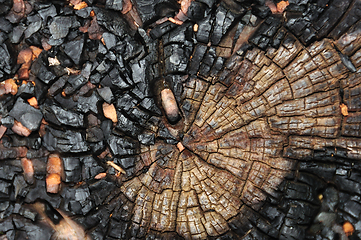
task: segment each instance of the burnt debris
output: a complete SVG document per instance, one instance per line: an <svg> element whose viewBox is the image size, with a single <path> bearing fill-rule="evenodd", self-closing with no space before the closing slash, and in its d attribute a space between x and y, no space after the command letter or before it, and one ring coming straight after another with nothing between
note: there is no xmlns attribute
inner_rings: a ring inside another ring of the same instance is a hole
<svg viewBox="0 0 361 240"><path fill-rule="evenodd" d="M52 1L0 0L0 239L210 239L361 239L361 82L360 78L361 48L360 2L348 0L331 1L295 0L236 0L88 0Z"/></svg>

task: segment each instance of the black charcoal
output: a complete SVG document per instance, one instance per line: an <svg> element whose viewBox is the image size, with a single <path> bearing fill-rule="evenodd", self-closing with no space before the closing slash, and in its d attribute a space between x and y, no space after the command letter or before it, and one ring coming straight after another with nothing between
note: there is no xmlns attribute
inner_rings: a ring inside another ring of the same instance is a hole
<svg viewBox="0 0 361 240"><path fill-rule="evenodd" d="M98 142L102 141L104 139L104 135L102 129L98 127L93 127L91 128L87 128L86 131L86 141L95 143Z"/></svg>
<svg viewBox="0 0 361 240"><path fill-rule="evenodd" d="M102 34L105 44L105 45L107 48L109 50L114 47L117 43L117 39L115 35L107 32L105 32L104 34L103 32L103 36Z"/></svg>
<svg viewBox="0 0 361 240"><path fill-rule="evenodd" d="M72 94L81 87L87 83L87 79L82 75L81 74L77 75L72 75L67 79L67 83L70 84L64 88L64 92L66 95L70 95Z"/></svg>
<svg viewBox="0 0 361 240"><path fill-rule="evenodd" d="M12 31L9 35L9 38L12 43L16 44L20 42L21 38L22 37L24 32L26 28L25 26L20 25L15 27L14 27Z"/></svg>
<svg viewBox="0 0 361 240"><path fill-rule="evenodd" d="M12 30L12 26L10 22L6 19L4 17L0 17L0 30L4 32L8 33Z"/></svg>
<svg viewBox="0 0 361 240"><path fill-rule="evenodd" d="M50 32L52 34L52 38L56 40L58 39L65 38L67 35L71 26L72 26L72 21L70 17L60 16L56 16L58 17L54 17L52 22L49 26Z"/></svg>
<svg viewBox="0 0 361 240"><path fill-rule="evenodd" d="M81 181L81 168L80 159L76 157L68 157L66 158L62 158L64 169L64 173L65 177L64 181L67 182L72 182L76 183Z"/></svg>
<svg viewBox="0 0 361 240"><path fill-rule="evenodd" d="M206 7L206 5L202 3L196 1L192 1L188 9L187 13L187 17L194 21L198 21L202 19L203 19L205 13Z"/></svg>
<svg viewBox="0 0 361 240"><path fill-rule="evenodd" d="M64 44L64 52L72 59L74 63L78 65L80 62L81 57L83 49L84 42L84 38L82 37L80 37L72 41L68 42Z"/></svg>
<svg viewBox="0 0 361 240"><path fill-rule="evenodd" d="M13 179L16 173L18 173L22 172L22 171L21 167L16 166L12 165L9 163L8 162L6 166L5 164L0 165L0 179L10 180L14 180ZM6 159L9 159L14 158L10 156ZM2 160L4 160L4 158L0 158Z"/></svg>
<svg viewBox="0 0 361 240"><path fill-rule="evenodd" d="M19 97L11 111L10 110L9 115L13 117L18 121L22 123L22 125L32 131L37 130L39 127L43 116L40 110L33 107L26 103L23 99Z"/></svg>
<svg viewBox="0 0 361 240"><path fill-rule="evenodd" d="M146 145L154 145L155 143L155 134L151 133L153 134L142 134L138 135L138 139L141 144Z"/></svg>
<svg viewBox="0 0 361 240"><path fill-rule="evenodd" d="M85 18L89 17L90 13L92 10L92 8L90 7L85 7L87 8L83 8L75 12L76 15L80 17Z"/></svg>
<svg viewBox="0 0 361 240"><path fill-rule="evenodd" d="M48 4L48 7L46 7L42 8L38 10L39 15L41 16L45 23L47 21L49 17L55 17L57 14L55 6L51 4ZM45 4L43 5L45 6Z"/></svg>
<svg viewBox="0 0 361 240"><path fill-rule="evenodd" d="M26 98L30 98L35 95L35 87L33 83L31 82L27 82L26 84L22 84L18 89L17 97L18 96Z"/></svg>
<svg viewBox="0 0 361 240"><path fill-rule="evenodd" d="M123 9L122 4L122 0L106 0L105 8L106 6L106 8L115 10L120 11Z"/></svg>
<svg viewBox="0 0 361 240"><path fill-rule="evenodd" d="M90 185L89 187L92 199L94 199L95 205L97 206L103 203L103 202L106 198L108 195L108 193L114 190L115 186L113 183L105 181L106 180L100 180Z"/></svg>
<svg viewBox="0 0 361 240"><path fill-rule="evenodd" d="M84 116L81 114L75 112L64 110L63 108L59 107L54 104L49 104L51 105L43 105L42 104L41 109L44 115L45 120L52 123L59 125L61 125L61 124L70 126L75 127L83 127L84 123Z"/></svg>
<svg viewBox="0 0 361 240"><path fill-rule="evenodd" d="M97 105L99 101L99 97L93 91L93 94L89 97L80 96L78 100L76 109L81 112L83 113L87 113L90 111L92 111L94 113L98 113L98 107Z"/></svg>
<svg viewBox="0 0 361 240"><path fill-rule="evenodd" d="M58 130L48 127L46 127L46 133L43 138L44 146L50 151L57 151L66 153L69 152L74 153L85 152L89 150L89 148L87 144L83 138L83 135L79 132L68 130L62 131Z"/></svg>
<svg viewBox="0 0 361 240"><path fill-rule="evenodd" d="M42 22L40 16L38 16L40 17L36 20L30 23L29 25L24 32L24 37L27 38L31 37L33 34L40 30L41 26L42 26Z"/></svg>
<svg viewBox="0 0 361 240"><path fill-rule="evenodd" d="M176 24L169 21L167 21L158 25L150 31L150 35L153 39L157 39L161 37L161 36L175 28L176 28L177 25Z"/></svg>
<svg viewBox="0 0 361 240"><path fill-rule="evenodd" d="M110 149L115 156L120 156L133 155L137 152L136 148L137 144L134 141L127 138L123 138L115 136L116 135L111 135L107 140L107 141L109 145Z"/></svg>
<svg viewBox="0 0 361 240"><path fill-rule="evenodd" d="M119 130L131 136L136 137L141 132L141 128L137 126L137 124L133 121L126 117L125 115L118 111L117 114L118 121L116 127Z"/></svg>
<svg viewBox="0 0 361 240"><path fill-rule="evenodd" d="M44 59L43 61L43 56L41 56L32 64L31 71L35 76L36 76L42 81L46 84L48 84L48 83L56 78L56 74L55 76L47 67L49 65Z"/></svg>
<svg viewBox="0 0 361 240"><path fill-rule="evenodd" d="M85 157L81 158L82 166L82 179L84 180L88 180L92 179L98 174L104 171L103 167L98 164L96 160L92 157L90 156Z"/></svg>
<svg viewBox="0 0 361 240"><path fill-rule="evenodd" d="M0 57L1 55L0 62L0 70L3 70L1 71L7 74L10 74L11 72L11 68L10 64L13 62L9 59L11 59L10 54L6 45L5 44L1 44L3 45L0 45Z"/></svg>
<svg viewBox="0 0 361 240"><path fill-rule="evenodd" d="M63 97L61 93L57 94L54 98L56 101L57 102L60 104L63 109L72 109L76 108L76 107L78 103L76 102L71 98L67 98Z"/></svg>
<svg viewBox="0 0 361 240"><path fill-rule="evenodd" d="M104 100L105 101L110 104L114 99L114 98L113 94L110 88L109 87L106 87L102 88L98 88L97 91L98 93Z"/></svg>
<svg viewBox="0 0 361 240"><path fill-rule="evenodd" d="M58 94L62 89L65 85L69 77L69 76L66 75L61 77L55 82L54 82L48 90L48 92L50 96L54 96Z"/></svg>

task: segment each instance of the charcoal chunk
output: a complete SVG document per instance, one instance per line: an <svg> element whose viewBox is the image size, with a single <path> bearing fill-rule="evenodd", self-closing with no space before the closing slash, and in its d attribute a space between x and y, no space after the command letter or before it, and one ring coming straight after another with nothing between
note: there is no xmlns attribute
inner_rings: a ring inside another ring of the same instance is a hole
<svg viewBox="0 0 361 240"><path fill-rule="evenodd" d="M205 13L206 7L206 5L202 3L196 1L192 1L188 9L187 13L187 17L194 21L198 21L202 19L203 19Z"/></svg>
<svg viewBox="0 0 361 240"><path fill-rule="evenodd" d="M348 200L348 201L342 204L338 207L343 211L344 211L356 219L359 219L361 215L361 204L357 202L352 200Z"/></svg>
<svg viewBox="0 0 361 240"><path fill-rule="evenodd" d="M35 210L27 209L29 208L22 207L19 212L20 215L31 220L31 221L35 221L36 218L38 214L37 213Z"/></svg>
<svg viewBox="0 0 361 240"><path fill-rule="evenodd" d="M14 27L12 31L9 35L9 38L11 42L12 43L16 44L20 42L21 38L22 37L24 32L26 28L25 26L20 25L15 27Z"/></svg>
<svg viewBox="0 0 361 240"><path fill-rule="evenodd" d="M10 116L6 116L6 117L1 118L0 123L1 121L1 124L8 128L11 128L13 126L14 122L14 118Z"/></svg>
<svg viewBox="0 0 361 240"><path fill-rule="evenodd" d="M20 96L25 98L29 98L35 95L35 87L33 83L31 82L27 82L26 84L22 84L18 89L17 97L18 96Z"/></svg>
<svg viewBox="0 0 361 240"><path fill-rule="evenodd" d="M100 205L105 199L108 196L109 192L113 191L116 186L115 185L115 184L104 180L100 180L89 186L91 196L94 200L96 206Z"/></svg>
<svg viewBox="0 0 361 240"><path fill-rule="evenodd" d="M212 26L213 22L213 17L211 20L211 15L208 15L207 17L202 20L198 23L198 30L196 34L197 40L200 42L205 43L207 44L209 40L208 40L211 33Z"/></svg>
<svg viewBox="0 0 361 240"><path fill-rule="evenodd" d="M120 11L121 11L123 7L122 6L122 0L106 0L106 8L115 10Z"/></svg>
<svg viewBox="0 0 361 240"><path fill-rule="evenodd" d="M52 38L56 40L58 39L65 38L68 34L69 30L72 25L72 20L70 17L60 16L56 16L58 17L54 17L52 22L49 26L50 33L52 34Z"/></svg>
<svg viewBox="0 0 361 240"><path fill-rule="evenodd" d="M12 26L10 22L6 19L4 17L0 17L0 30L4 32L8 33L12 30Z"/></svg>
<svg viewBox="0 0 361 240"><path fill-rule="evenodd" d="M28 186L25 180L23 175L17 175L14 180L13 184L14 188L14 194L15 198L20 197L25 197L28 192Z"/></svg>
<svg viewBox="0 0 361 240"><path fill-rule="evenodd" d="M221 4L217 9L212 33L211 38L212 45L217 45L220 43L221 39L231 25L237 15L233 14L231 11L229 11Z"/></svg>
<svg viewBox="0 0 361 240"><path fill-rule="evenodd" d="M144 47L137 42L133 39L129 37L127 37L122 41L118 43L114 50L116 52L117 56L121 55L124 60L127 61L133 59L137 57L140 58L143 56L144 52Z"/></svg>
<svg viewBox="0 0 361 240"><path fill-rule="evenodd" d="M209 7L207 8L212 8L214 4L216 1L214 0L198 0L198 2L201 2L207 5Z"/></svg>
<svg viewBox="0 0 361 240"><path fill-rule="evenodd" d="M56 82L54 82L48 90L48 92L50 96L54 96L58 94L62 89L65 85L68 79L68 76L64 76L60 77Z"/></svg>
<svg viewBox="0 0 361 240"><path fill-rule="evenodd" d="M22 239L31 239L46 240L50 240L53 233L51 229L50 228L39 225L36 225L30 222L26 222L24 228L27 235L27 237Z"/></svg>
<svg viewBox="0 0 361 240"><path fill-rule="evenodd" d="M165 61L164 59L165 65L165 74L177 73L181 72L185 72L187 68L189 56L190 54L190 49L185 49L181 46L177 44L171 44L173 45L168 45L164 47L164 55Z"/></svg>
<svg viewBox="0 0 361 240"><path fill-rule="evenodd" d="M117 40L115 35L107 32L104 32L106 33L102 33L104 34L102 35L106 46L108 50L115 46L117 44Z"/></svg>
<svg viewBox="0 0 361 240"><path fill-rule="evenodd" d="M2 180L0 180L0 197L9 197L10 192L10 188L12 184L4 181Z"/></svg>
<svg viewBox="0 0 361 240"><path fill-rule="evenodd" d="M31 68L31 72L35 75L43 82L46 84L55 79L57 77L52 72L48 70L46 66L49 64L43 60L43 56L39 55L41 56L33 63Z"/></svg>
<svg viewBox="0 0 361 240"><path fill-rule="evenodd" d="M65 179L65 182L80 182L81 180L81 170L80 159L75 157L69 157L65 158L62 158L63 162Z"/></svg>
<svg viewBox="0 0 361 240"><path fill-rule="evenodd" d="M338 195L338 191L333 187L329 187L322 193L323 197L322 206L322 210L327 212L330 211L334 212L335 210L335 208L338 203L339 199Z"/></svg>
<svg viewBox="0 0 361 240"><path fill-rule="evenodd" d="M9 11L11 8L11 4L8 0L6 3L8 4L1 4L0 7L0 15L4 15L9 12Z"/></svg>
<svg viewBox="0 0 361 240"><path fill-rule="evenodd" d="M51 4L48 4L47 7L42 8L38 10L38 13L44 21L47 21L49 17L55 17L57 14L55 6Z"/></svg>
<svg viewBox="0 0 361 240"><path fill-rule="evenodd" d="M126 233L129 226L129 223L121 221L122 222L118 222L114 220L112 220L110 225L110 229L109 236L112 237L116 238L125 239L126 237Z"/></svg>
<svg viewBox="0 0 361 240"><path fill-rule="evenodd" d="M72 41L68 42L64 44L64 52L72 59L74 63L78 65L80 62L81 57L83 49L84 43L84 38L82 37L80 37Z"/></svg>
<svg viewBox="0 0 361 240"><path fill-rule="evenodd" d="M4 42L8 37L8 35L3 32L0 32L0 45L4 43Z"/></svg>
<svg viewBox="0 0 361 240"><path fill-rule="evenodd" d="M29 25L24 32L24 36L26 39L30 37L35 33L39 31L42 25L42 23L41 19L39 15L38 16L37 14L38 18L33 20Z"/></svg>
<svg viewBox="0 0 361 240"><path fill-rule="evenodd" d="M97 20L98 24L104 26L107 30L116 35L122 38L124 38L127 32L130 32L130 29L127 27L128 25L123 18L121 14L116 12L100 8L94 7L93 9L97 17Z"/></svg>
<svg viewBox="0 0 361 240"><path fill-rule="evenodd" d="M132 109L132 110L129 114L130 118L137 122L142 126L145 126L146 123L151 116L146 112L142 110L137 107L136 107Z"/></svg>
<svg viewBox="0 0 361 240"><path fill-rule="evenodd" d="M4 219L0 225L0 231L4 233L8 232L9 231L14 229L14 225L12 219L10 218L6 218L8 219Z"/></svg>
<svg viewBox="0 0 361 240"><path fill-rule="evenodd" d="M103 85L108 86L117 90L122 90L126 89L130 87L130 85L127 80L124 79L117 68L114 68L109 72L108 77L110 80L111 85L105 85L105 82L108 81L106 78L103 79L101 83Z"/></svg>
<svg viewBox="0 0 361 240"><path fill-rule="evenodd" d="M84 215L88 213L92 208L93 207L93 203L91 200L90 192L88 187L84 186L80 186L80 187L73 189L75 188L69 188L65 190L62 194L65 200L64 203L64 210L72 212L74 214L80 214Z"/></svg>
<svg viewBox="0 0 361 240"><path fill-rule="evenodd" d="M103 76L99 73L94 73L96 74L92 74L89 79L92 84L98 84L100 81L102 77Z"/></svg>
<svg viewBox="0 0 361 240"><path fill-rule="evenodd" d="M126 169L128 169L135 166L135 160L137 160L133 157L125 157L127 158L115 159L114 162L121 164L122 167Z"/></svg>
<svg viewBox="0 0 361 240"><path fill-rule="evenodd" d="M46 133L43 138L43 142L45 147L50 151L70 152L73 153L85 152L89 150L89 147L83 138L82 134L79 132L68 130L63 131L52 129L54 128L46 127Z"/></svg>
<svg viewBox="0 0 361 240"><path fill-rule="evenodd" d="M60 105L63 109L72 109L76 108L77 104L78 103L72 100L74 99L70 98L64 98L60 92L59 94L57 94L54 98Z"/></svg>
<svg viewBox="0 0 361 240"><path fill-rule="evenodd" d="M112 67L112 65L109 61L105 59L106 60L104 60L98 65L96 69L99 73L104 74L108 72Z"/></svg>
<svg viewBox="0 0 361 240"><path fill-rule="evenodd" d="M99 94L106 102L110 104L114 99L113 93L112 92L110 88L109 87L105 87L103 88L98 88L97 90Z"/></svg>
<svg viewBox="0 0 361 240"><path fill-rule="evenodd" d="M308 185L299 183L289 182L287 185L286 193L286 197L288 198L295 199L299 199L307 201L314 201L314 200L311 188Z"/></svg>
<svg viewBox="0 0 361 240"><path fill-rule="evenodd" d="M158 4L158 1L156 0L139 0L136 5L138 12L139 10L140 16L143 22L147 22L151 19L155 17L156 17L155 9L154 7L157 2Z"/></svg>
<svg viewBox="0 0 361 240"><path fill-rule="evenodd" d="M265 6L261 6L257 5L259 6L254 6L252 9L252 13L264 19L265 18L272 13L269 7L264 5Z"/></svg>
<svg viewBox="0 0 361 240"><path fill-rule="evenodd" d="M64 110L64 109L53 104L49 105L51 106L42 105L41 109L44 115L45 120L49 122L51 122L58 125L62 125L61 124L70 126L75 127L82 127L84 123L84 116L81 114L74 112Z"/></svg>
<svg viewBox="0 0 361 240"><path fill-rule="evenodd" d="M117 112L118 122L116 128L125 133L130 135L131 136L136 137L139 133L140 135L141 130L136 124L136 123L131 120L124 115L120 112L119 111Z"/></svg>
<svg viewBox="0 0 361 240"><path fill-rule="evenodd" d="M10 112L9 115L13 117L18 121L22 123L22 125L29 129L29 130L33 131L39 128L43 116L40 110L33 107L26 103L23 99L19 97L16 102L14 106Z"/></svg>
<svg viewBox="0 0 361 240"><path fill-rule="evenodd" d="M80 96L78 100L77 106L77 110L83 113L87 113L90 111L92 111L94 113L98 113L98 109L97 105L99 100L98 96L94 93L89 97Z"/></svg>
<svg viewBox="0 0 361 240"><path fill-rule="evenodd" d="M82 9L81 9L75 12L76 15L80 17L85 18L89 17L90 13L92 10L92 8L91 7L87 7Z"/></svg>
<svg viewBox="0 0 361 240"><path fill-rule="evenodd" d="M96 160L91 156L89 156L81 158L82 166L82 179L84 180L88 180L92 179L98 174L104 171L104 168L98 164Z"/></svg>
<svg viewBox="0 0 361 240"><path fill-rule="evenodd" d="M14 177L16 173L18 173L22 172L22 169L19 167L8 164L6 165L1 164L3 165L0 165L0 179L9 180L13 180Z"/></svg>
<svg viewBox="0 0 361 240"><path fill-rule="evenodd" d="M93 127L91 128L87 128L86 131L86 141L91 142L99 142L103 140L104 139L104 135L102 129L98 127Z"/></svg>
<svg viewBox="0 0 361 240"><path fill-rule="evenodd" d="M189 68L189 73L193 75L194 75L197 73L200 66L201 60L202 62L203 57L207 50L207 46L201 44L197 44L195 48L194 53L192 56L192 57Z"/></svg>
<svg viewBox="0 0 361 240"><path fill-rule="evenodd" d="M336 176L335 183L344 191L353 192L359 194L361 194L361 183L354 181L353 180L348 178L347 176L341 175L336 172Z"/></svg>
<svg viewBox="0 0 361 240"><path fill-rule="evenodd" d="M10 74L11 72L11 68L10 63L12 62L11 59L10 54L6 45L5 44L1 44L3 45L0 45L0 57L1 55L0 62L0 71L1 69L3 73ZM1 72L0 74L1 76Z"/></svg>
<svg viewBox="0 0 361 240"><path fill-rule="evenodd" d="M87 79L82 75L80 74L78 75L72 75L68 78L67 82L69 85L65 87L64 92L66 93L64 94L70 95L72 94L81 87L87 83Z"/></svg>
<svg viewBox="0 0 361 240"><path fill-rule="evenodd" d="M59 195L53 196L49 196L46 191L45 181L35 181L31 188L29 188L29 191L24 200L27 203L34 203L37 199L41 199L47 201L51 206L55 208L60 208L61 198Z"/></svg>
<svg viewBox="0 0 361 240"><path fill-rule="evenodd" d="M173 23L169 21L167 21L158 25L150 31L150 35L153 39L157 39L159 38L166 33L177 27L177 24Z"/></svg>
<svg viewBox="0 0 361 240"><path fill-rule="evenodd" d="M138 139L141 144L146 145L154 145L155 143L155 134L153 133L151 134L142 134L138 135Z"/></svg>
<svg viewBox="0 0 361 240"><path fill-rule="evenodd" d="M132 155L136 154L137 150L136 151L137 144L133 141L127 138L116 137L115 135L111 135L107 140L107 141L109 145L110 149L115 156L121 156Z"/></svg>
<svg viewBox="0 0 361 240"><path fill-rule="evenodd" d="M130 112L132 108L136 106L137 104L137 100L129 94L127 92L126 94L119 96L117 100L116 105L117 109L120 109L126 112Z"/></svg>
<svg viewBox="0 0 361 240"><path fill-rule="evenodd" d="M145 109L146 109L151 112L158 115L161 115L162 113L158 107L155 103L155 102L153 98L144 98L142 102L140 103L140 107L141 106Z"/></svg>
<svg viewBox="0 0 361 240"><path fill-rule="evenodd" d="M303 225L304 224L308 224L312 222L313 218L317 213L318 207L308 203L300 201L293 201L290 203L290 207L286 216L286 218L292 219L293 220L288 222L291 223L295 223Z"/></svg>

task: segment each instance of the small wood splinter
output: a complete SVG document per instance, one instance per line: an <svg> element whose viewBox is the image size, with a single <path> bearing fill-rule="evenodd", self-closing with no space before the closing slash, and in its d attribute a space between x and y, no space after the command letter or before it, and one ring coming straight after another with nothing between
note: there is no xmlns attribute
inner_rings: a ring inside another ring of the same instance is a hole
<svg viewBox="0 0 361 240"><path fill-rule="evenodd" d="M111 161L107 161L108 166L109 165L121 173L125 173L124 174L126 173L125 170L124 170L119 166L113 162Z"/></svg>
<svg viewBox="0 0 361 240"><path fill-rule="evenodd" d="M177 103L173 93L170 89L166 88L161 91L161 97L163 109L164 109L167 117L170 123L173 124L177 123L180 118L180 115Z"/></svg>
<svg viewBox="0 0 361 240"><path fill-rule="evenodd" d="M185 148L181 142L178 142L177 145L176 145L179 151L182 152Z"/></svg>

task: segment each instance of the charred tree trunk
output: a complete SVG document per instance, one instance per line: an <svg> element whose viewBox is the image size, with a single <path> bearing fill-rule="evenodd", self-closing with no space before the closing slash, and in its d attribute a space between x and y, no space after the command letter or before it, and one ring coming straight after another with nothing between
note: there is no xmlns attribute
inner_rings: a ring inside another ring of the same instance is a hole
<svg viewBox="0 0 361 240"><path fill-rule="evenodd" d="M0 0L0 239L284 239L361 239L361 2L348 0L233 1L197 0L192 1L152 0L78 0L45 2L34 0Z"/></svg>

